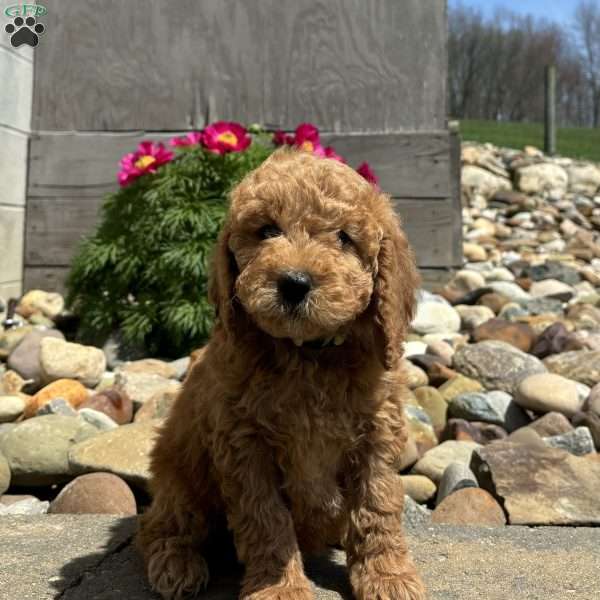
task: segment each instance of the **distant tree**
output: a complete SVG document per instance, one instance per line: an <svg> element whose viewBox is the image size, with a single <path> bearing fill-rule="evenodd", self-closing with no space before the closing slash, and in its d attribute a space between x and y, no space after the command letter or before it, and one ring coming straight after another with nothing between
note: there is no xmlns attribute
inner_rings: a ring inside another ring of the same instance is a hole
<svg viewBox="0 0 600 600"><path fill-rule="evenodd" d="M575 11L575 20L580 50L590 93L592 108L592 123L594 127L600 126L600 4L587 0L580 0Z"/></svg>
<svg viewBox="0 0 600 600"><path fill-rule="evenodd" d="M448 83L450 112L453 117L494 120L542 121L544 112L544 66L554 64L557 68L557 114L561 123L581 126L598 125L600 102L600 4L583 0L577 9L577 27L574 33L561 25L542 19L519 15L505 9L498 9L491 18L485 18L480 11L460 4L449 11L449 62Z"/></svg>

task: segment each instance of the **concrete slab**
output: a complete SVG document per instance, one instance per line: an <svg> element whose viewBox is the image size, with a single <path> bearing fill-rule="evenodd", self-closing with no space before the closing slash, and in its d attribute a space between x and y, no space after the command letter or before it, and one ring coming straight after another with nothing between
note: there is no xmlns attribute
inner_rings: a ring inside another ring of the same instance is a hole
<svg viewBox="0 0 600 600"><path fill-rule="evenodd" d="M598 600L600 593L600 528L543 528L509 527L493 529L436 526L409 531L412 552L428 586L431 600L563 600L570 597L579 600ZM130 543L136 521L105 516L79 516L50 515L39 517L0 517L0 599L5 600L118 600L156 600L145 583L140 561ZM341 552L334 552L331 557L307 561L307 571L317 587L317 600L351 599ZM217 565L217 572L207 593L202 596L205 600L236 600L240 570L230 563Z"/></svg>

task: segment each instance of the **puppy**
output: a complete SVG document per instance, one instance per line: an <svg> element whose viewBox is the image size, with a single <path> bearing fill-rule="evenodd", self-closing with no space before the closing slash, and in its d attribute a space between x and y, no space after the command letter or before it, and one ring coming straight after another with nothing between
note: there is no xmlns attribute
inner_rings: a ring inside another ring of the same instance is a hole
<svg viewBox="0 0 600 600"><path fill-rule="evenodd" d="M195 362L151 453L153 504L142 517L137 538L152 587L169 600L193 596L208 583L209 573L203 554L210 552L206 539L224 514L245 570L240 596L244 600L308 600L315 597L303 569L301 551L316 552L333 543L341 543L346 551L351 585L358 600L422 600L426 594L408 553L401 527L403 492L400 476L393 467L406 441L402 406L403 378L399 368L404 335L412 316L418 279L413 255L387 197L346 165L305 152L280 149L232 190L229 214L219 237L209 293L218 315L211 340Z"/></svg>

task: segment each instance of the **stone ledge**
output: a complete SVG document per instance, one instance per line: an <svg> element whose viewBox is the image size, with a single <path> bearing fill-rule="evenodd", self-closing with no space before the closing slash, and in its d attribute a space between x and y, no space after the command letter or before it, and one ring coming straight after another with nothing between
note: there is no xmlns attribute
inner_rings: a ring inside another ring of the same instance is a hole
<svg viewBox="0 0 600 600"><path fill-rule="evenodd" d="M410 546L428 586L431 600L557 600L567 598L582 600L597 600L600 587L600 528L543 528L509 527L493 529L443 526L431 526L409 531ZM146 585L139 560L130 543L136 520L94 515L49 515L38 517L0 517L0 598L26 600L115 600L123 597L129 600L154 600L158 597L151 593ZM334 552L331 558L307 560L307 571L317 587L317 600L351 599L341 552ZM220 565L219 569L231 574L214 576L208 592L201 597L207 600L236 600L239 571L234 566Z"/></svg>

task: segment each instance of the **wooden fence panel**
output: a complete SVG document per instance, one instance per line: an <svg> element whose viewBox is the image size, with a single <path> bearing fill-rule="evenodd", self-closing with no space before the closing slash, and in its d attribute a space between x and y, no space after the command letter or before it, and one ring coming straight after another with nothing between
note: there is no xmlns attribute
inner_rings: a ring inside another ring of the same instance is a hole
<svg viewBox="0 0 600 600"><path fill-rule="evenodd" d="M291 128L308 119L325 130L368 132L439 130L446 128L446 25L445 0L191 0L79 0L67 3L61 0L44 0L49 13L43 18L47 27L40 51L35 53L36 83L34 94L33 129L69 131L166 130L200 127L219 118Z"/></svg>
<svg viewBox="0 0 600 600"><path fill-rule="evenodd" d="M31 140L28 197L67 197L98 196L116 189L116 176L119 158L127 152L133 151L142 139L166 140L175 134L156 134L140 132L120 133L70 133L37 135ZM380 178L381 187L392 196L411 198L447 198L452 194L450 171L450 141L448 132L433 132L418 134L323 135L323 141L327 144L333 144L336 150L345 157L349 164L355 167L365 160L373 166Z"/></svg>

